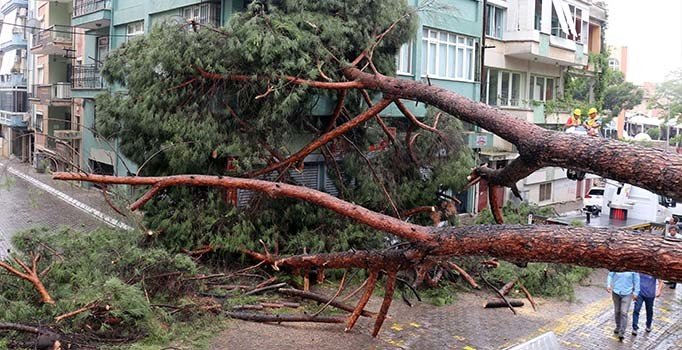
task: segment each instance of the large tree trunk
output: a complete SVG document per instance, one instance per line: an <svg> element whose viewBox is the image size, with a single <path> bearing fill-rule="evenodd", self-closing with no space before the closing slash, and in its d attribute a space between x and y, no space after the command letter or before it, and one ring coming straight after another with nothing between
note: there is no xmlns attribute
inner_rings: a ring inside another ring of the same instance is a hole
<svg viewBox="0 0 682 350"><path fill-rule="evenodd" d="M272 196L292 197L317 204L376 229L393 234L413 243L408 248L388 250L383 252L359 251L297 256L269 262L275 265L302 268L322 266L326 268L344 268L351 267L392 270L409 268L417 264L426 256L492 256L511 261L566 263L594 267L602 267L619 271L630 270L644 272L661 278L682 280L682 243L664 240L663 236L613 229L551 225L489 225L437 228L420 226L403 222L395 218L349 203L325 193L303 187L265 181L218 176L192 175L161 177L122 177L76 173L55 173L54 178L60 180L81 181L108 184L151 185L156 189L171 186L185 185L248 189L267 193Z"/></svg>
<svg viewBox="0 0 682 350"><path fill-rule="evenodd" d="M479 126L499 136L515 145L518 149L523 166L508 170L500 177L494 176L490 178L491 183L509 186L540 168L548 166L555 166L579 170L642 187L659 194L682 200L682 157L676 154L609 139L550 131L479 102L473 101L443 88L428 85L415 81L365 73L356 68L347 68L344 72L348 79L361 82L367 88L382 92L392 97L418 101L431 105L462 120Z"/></svg>

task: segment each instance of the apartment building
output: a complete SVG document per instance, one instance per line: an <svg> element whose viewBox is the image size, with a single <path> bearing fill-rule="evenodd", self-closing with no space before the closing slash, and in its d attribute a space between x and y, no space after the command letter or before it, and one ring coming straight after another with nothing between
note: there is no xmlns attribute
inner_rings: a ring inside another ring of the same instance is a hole
<svg viewBox="0 0 682 350"><path fill-rule="evenodd" d="M6 0L0 2L0 12L3 17L0 27L0 156L5 157L13 156L25 161L29 159L31 152L31 135L28 131L29 121L26 72L27 68L27 36L25 28L27 18L28 0Z"/></svg>
<svg viewBox="0 0 682 350"><path fill-rule="evenodd" d="M33 163L37 169L43 169L48 166L58 170L71 170L79 165L80 136L77 123L73 123L71 108L71 74L73 51L73 31L70 25L72 6L70 1L33 1L29 1L30 29L33 33L30 38L30 71L29 82L31 90L29 99L32 117L30 127L34 134Z"/></svg>
<svg viewBox="0 0 682 350"><path fill-rule="evenodd" d="M415 37L401 47L397 59L397 76L403 79L410 79L422 81L448 89L472 100L480 101L481 81L481 48L483 29L483 2L474 0L450 0L433 4L437 7L420 12L419 25ZM465 125L465 140L470 148L476 152L491 146L493 142L493 135L470 125ZM456 195L461 202L458 208L459 212L475 212L479 209L476 188ZM425 104L416 104L411 101L403 101L417 117L423 117L426 112ZM403 118L402 114L392 105L383 113L390 117ZM409 0L409 4L415 7L422 3L416 0Z"/></svg>
<svg viewBox="0 0 682 350"><path fill-rule="evenodd" d="M602 32L606 19L605 10L589 0L486 0L485 41L482 99L485 103L499 108L519 118L550 129L560 129L570 115L570 110L559 110L553 102L562 95L565 75L572 74L594 75L596 69L589 64L588 58L591 53L600 53L602 49ZM541 205L547 205L580 199L590 186L583 181L567 180L565 168L546 168L534 173L517 184L525 200ZM501 168L518 155L513 145L495 136L492 147L481 152L481 160L494 167ZM479 202L481 207L487 204L487 199L481 195Z"/></svg>

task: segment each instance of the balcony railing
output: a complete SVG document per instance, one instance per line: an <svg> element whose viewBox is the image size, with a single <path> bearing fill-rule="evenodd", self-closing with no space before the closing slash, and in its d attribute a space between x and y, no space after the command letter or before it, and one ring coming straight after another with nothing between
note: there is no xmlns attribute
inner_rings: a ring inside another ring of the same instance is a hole
<svg viewBox="0 0 682 350"><path fill-rule="evenodd" d="M70 26L56 25L51 26L51 27L44 29L33 35L32 52L38 54L54 54L72 46L73 40L73 30Z"/></svg>
<svg viewBox="0 0 682 350"><path fill-rule="evenodd" d="M71 97L71 84L64 82L60 82L55 84L47 85L34 85L33 94L33 98L38 100L42 103L48 104L49 103L60 102L64 100L69 100Z"/></svg>
<svg viewBox="0 0 682 350"><path fill-rule="evenodd" d="M111 4L110 0L74 0L73 5L73 17L77 17L85 15L102 10L109 9L111 8Z"/></svg>
<svg viewBox="0 0 682 350"><path fill-rule="evenodd" d="M89 65L77 65L73 67L72 84L73 89L101 89L104 87L104 83L102 77L100 73L101 65L97 64L93 64Z"/></svg>
<svg viewBox="0 0 682 350"><path fill-rule="evenodd" d="M5 125L11 127L24 128L28 127L28 118L29 114L26 112L16 112L0 111L0 125Z"/></svg>
<svg viewBox="0 0 682 350"><path fill-rule="evenodd" d="M78 130L55 130L54 132L54 136L59 139L64 140L76 140L81 138L81 132Z"/></svg>

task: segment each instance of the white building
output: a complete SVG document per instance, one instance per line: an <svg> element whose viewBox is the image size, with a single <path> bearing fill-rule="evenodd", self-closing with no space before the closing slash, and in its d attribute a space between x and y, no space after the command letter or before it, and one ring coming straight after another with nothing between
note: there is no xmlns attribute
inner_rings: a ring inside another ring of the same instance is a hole
<svg viewBox="0 0 682 350"><path fill-rule="evenodd" d="M487 18L483 78L483 101L522 119L550 129L560 129L570 115L570 111L557 110L552 101L562 95L564 76L569 71L589 75L595 70L588 64L589 53L600 53L602 45L602 28L605 22L605 11L588 0L488 0L486 7ZM581 199L590 184L583 183L590 180L576 182L568 179L564 168L545 168L518 182L518 186L525 200L541 205L547 205ZM481 158L495 168L503 167L510 160L517 156L516 149L509 143L495 136L492 149L481 151ZM488 202L485 196L479 196L479 209Z"/></svg>

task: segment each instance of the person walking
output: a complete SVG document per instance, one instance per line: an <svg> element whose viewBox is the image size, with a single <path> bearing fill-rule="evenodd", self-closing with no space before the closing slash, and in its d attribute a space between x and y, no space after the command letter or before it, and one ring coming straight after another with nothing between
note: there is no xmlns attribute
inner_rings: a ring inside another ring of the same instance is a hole
<svg viewBox="0 0 682 350"><path fill-rule="evenodd" d="M616 327L614 331L620 341L624 340L624 335L627 325L628 313L631 301L636 300L640 290L640 281L639 274L635 272L609 272L607 278L606 289L611 294L614 305L614 310Z"/></svg>
<svg viewBox="0 0 682 350"><path fill-rule="evenodd" d="M632 335L636 336L639 328L638 325L639 316L643 302L645 304L646 314L646 333L651 331L653 315L653 309L655 298L660 296L663 285L662 281L658 281L655 277L642 273L639 273L640 285L640 291L635 302L635 304L633 312Z"/></svg>

